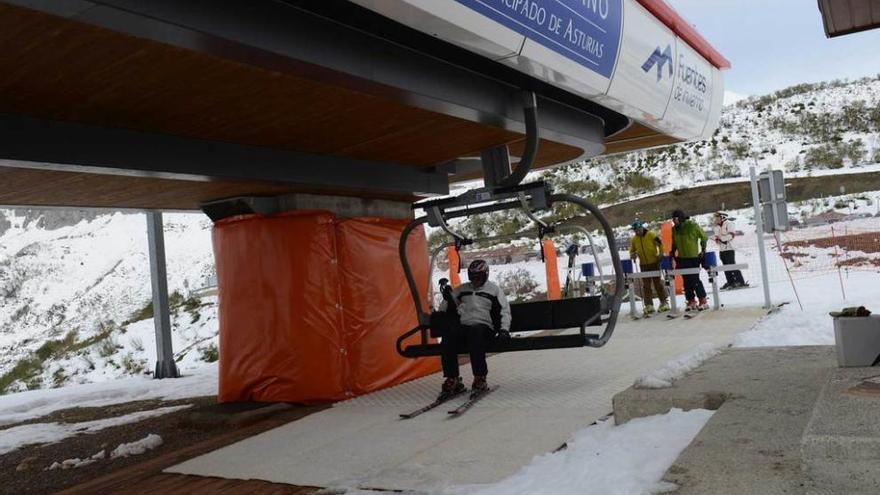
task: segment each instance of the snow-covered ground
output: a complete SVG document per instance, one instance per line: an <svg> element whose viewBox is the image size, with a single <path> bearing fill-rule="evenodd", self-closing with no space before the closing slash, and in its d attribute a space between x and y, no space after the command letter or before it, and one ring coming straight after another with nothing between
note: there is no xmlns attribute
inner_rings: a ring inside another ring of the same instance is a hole
<svg viewBox="0 0 880 495"><path fill-rule="evenodd" d="M217 364L213 363L184 374L181 378L157 380L148 377L140 376L80 385L70 385L65 387L30 391L0 396L0 426L12 424L47 415L55 411L76 407L98 407L128 402L153 399L173 400L195 397L216 395L218 383Z"/></svg>
<svg viewBox="0 0 880 495"><path fill-rule="evenodd" d="M55 443L76 435L94 433L111 427L134 423L150 418L164 415L190 407L189 405L165 407L132 413L126 415L76 423L34 423L17 426L2 430L0 437L0 456L28 445Z"/></svg>

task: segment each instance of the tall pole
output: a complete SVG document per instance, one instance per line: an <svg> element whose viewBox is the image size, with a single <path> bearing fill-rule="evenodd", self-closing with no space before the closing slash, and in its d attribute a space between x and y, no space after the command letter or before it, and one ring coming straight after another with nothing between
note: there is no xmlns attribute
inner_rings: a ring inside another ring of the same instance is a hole
<svg viewBox="0 0 880 495"><path fill-rule="evenodd" d="M152 296L157 356L154 378L159 379L180 377L179 372L174 361L172 343L167 284L163 223L161 211L148 211L146 215L151 275Z"/></svg>
<svg viewBox="0 0 880 495"><path fill-rule="evenodd" d="M763 220L759 195L757 177L755 167L751 165L750 170L750 176L752 192L759 257L760 259L762 281L764 296L764 308L768 310L771 306L768 271L767 266L764 237L764 231Z"/></svg>

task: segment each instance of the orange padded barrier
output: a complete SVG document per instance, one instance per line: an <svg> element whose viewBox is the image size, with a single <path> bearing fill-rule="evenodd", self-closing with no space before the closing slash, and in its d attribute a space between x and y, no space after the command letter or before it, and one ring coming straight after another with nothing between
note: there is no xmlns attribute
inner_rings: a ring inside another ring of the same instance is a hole
<svg viewBox="0 0 880 495"><path fill-rule="evenodd" d="M672 236L673 222L665 222L661 224L661 236L665 255L669 256L671 251L672 243ZM679 295L683 294L683 278L680 276L675 276L674 287L675 285L675 294ZM673 260L673 268L675 264Z"/></svg>
<svg viewBox="0 0 880 495"><path fill-rule="evenodd" d="M417 324L414 308L398 256L398 239L407 222L372 218L338 221L330 212L300 211L268 217L250 215L221 220L214 225L213 239L219 290L220 336L220 401L279 401L309 403L334 401L384 388L439 370L438 358L411 360L400 357L393 346L397 337ZM428 257L424 233L420 230L410 235L409 259L423 295L427 292Z"/></svg>
<svg viewBox="0 0 880 495"><path fill-rule="evenodd" d="M394 344L398 336L418 324L412 300L398 256L398 242L401 232L408 222L375 218L357 218L340 221L336 228L343 307L344 336L350 373L348 385L353 394L358 395L395 385L439 370L439 357L414 360L401 357L396 351ZM428 269L427 243L422 228L411 233L408 244L408 258L424 302L427 291Z"/></svg>
<svg viewBox="0 0 880 495"><path fill-rule="evenodd" d="M548 239L541 240L541 245L543 252L545 267L547 286L547 296L548 300L557 300L561 299L561 291L556 252L555 245L552 240Z"/></svg>
<svg viewBox="0 0 880 495"><path fill-rule="evenodd" d="M461 284L459 272L461 262L458 250L453 246L447 246L447 255L449 262L449 279L453 288L457 288Z"/></svg>
<svg viewBox="0 0 880 495"><path fill-rule="evenodd" d="M335 261L334 217L331 213L298 211L270 217L251 215L225 219L214 225L213 240L219 290L220 354L219 400L223 402L236 401L260 401L323 402L345 398L345 371L347 367L343 347L339 284Z"/></svg>

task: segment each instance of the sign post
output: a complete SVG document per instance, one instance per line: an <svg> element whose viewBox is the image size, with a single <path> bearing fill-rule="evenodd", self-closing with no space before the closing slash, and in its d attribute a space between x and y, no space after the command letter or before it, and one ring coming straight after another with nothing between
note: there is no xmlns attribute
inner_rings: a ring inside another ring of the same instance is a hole
<svg viewBox="0 0 880 495"><path fill-rule="evenodd" d="M764 239L764 225L762 209L759 193L758 181L754 165L750 169L750 174L756 231L761 270L762 282L764 297L764 308L768 310L771 306L770 292Z"/></svg>

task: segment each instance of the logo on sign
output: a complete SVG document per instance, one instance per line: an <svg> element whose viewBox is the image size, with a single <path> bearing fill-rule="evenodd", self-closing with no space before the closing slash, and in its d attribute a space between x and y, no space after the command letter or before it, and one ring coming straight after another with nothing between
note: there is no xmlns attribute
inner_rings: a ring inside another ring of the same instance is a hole
<svg viewBox="0 0 880 495"><path fill-rule="evenodd" d="M673 65L671 45L668 44L662 52L659 45L641 67L644 72L647 73L656 66L657 72L657 83L661 80L664 65L668 66L668 73L671 78L673 74Z"/></svg>

